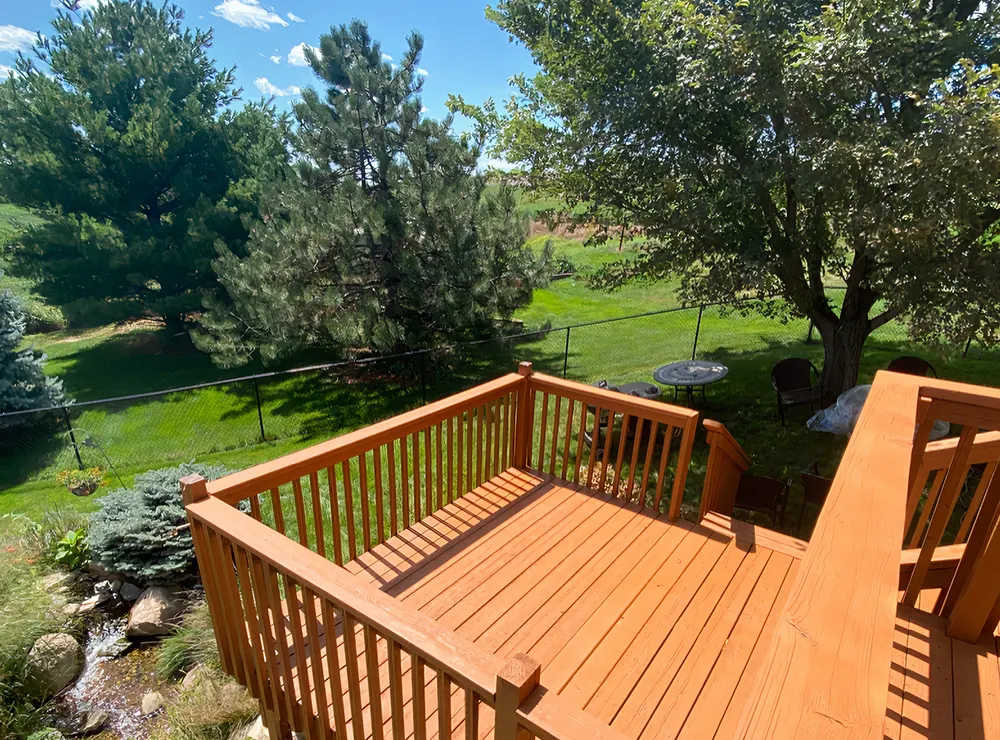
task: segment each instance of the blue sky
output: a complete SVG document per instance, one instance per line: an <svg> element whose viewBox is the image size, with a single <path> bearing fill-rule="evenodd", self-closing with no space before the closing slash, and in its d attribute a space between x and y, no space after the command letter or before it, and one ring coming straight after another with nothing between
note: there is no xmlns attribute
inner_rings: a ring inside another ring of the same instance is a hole
<svg viewBox="0 0 1000 740"><path fill-rule="evenodd" d="M290 105L297 89L318 83L303 61L300 44L316 45L320 36L332 26L358 18L367 22L374 38L381 42L384 52L396 58L403 53L408 32L416 29L424 35L425 47L421 66L427 73L422 101L430 117L443 117L447 112L444 104L449 93L461 94L470 102L481 102L487 98L503 99L509 94L508 77L534 69L529 52L508 40L507 34L484 18L485 0L427 0L420 2L397 0L275 0L273 5L265 0L174 0L185 12L188 25L215 28L214 57L221 66L236 65L237 80L247 100L260 98L262 91L277 95L280 106ZM0 65L13 66L15 48L28 46L36 30L46 34L56 12L48 0L6 0L0 4ZM99 0L81 0L81 6L95 5Z"/></svg>

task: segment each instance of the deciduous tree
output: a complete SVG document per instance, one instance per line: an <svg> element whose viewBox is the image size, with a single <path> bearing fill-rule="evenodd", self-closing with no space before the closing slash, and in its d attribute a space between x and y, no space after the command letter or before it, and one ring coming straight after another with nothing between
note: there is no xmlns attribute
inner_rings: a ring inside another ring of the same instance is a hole
<svg viewBox="0 0 1000 740"><path fill-rule="evenodd" d="M996 61L1000 20L995 2L864 0L847 3L764 0L701 2L690 0L501 0L489 16L530 49L542 71L533 79L517 78L518 91L506 107L473 108L458 98L451 103L497 134L496 150L529 169L535 184L591 209L620 208L651 237L639 257L604 274L604 284L612 287L630 279L683 274L683 296L691 301L779 295L770 308L810 318L821 333L825 351L823 387L829 397L856 383L862 347L872 330L903 314L918 333L965 342L971 335L986 343L1000 340L1000 254L995 237L1000 198L1000 112ZM844 293L827 291L829 281L842 281Z"/></svg>

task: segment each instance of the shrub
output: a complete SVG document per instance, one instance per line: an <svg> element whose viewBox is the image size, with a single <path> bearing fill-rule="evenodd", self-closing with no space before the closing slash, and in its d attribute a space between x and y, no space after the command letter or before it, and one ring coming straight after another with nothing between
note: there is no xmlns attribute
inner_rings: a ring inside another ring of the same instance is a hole
<svg viewBox="0 0 1000 740"><path fill-rule="evenodd" d="M27 655L35 641L44 634L61 629L63 618L54 607L52 599L40 579L41 573L37 570L33 551L25 546L24 542L5 541L4 547L0 548L0 738L23 738L36 729L41 718L41 708L35 706L24 686L24 666Z"/></svg>
<svg viewBox="0 0 1000 740"><path fill-rule="evenodd" d="M137 475L131 488L112 491L98 502L101 508L91 517L89 541L93 558L111 572L120 573L142 584L172 584L180 582L193 575L195 563L194 550L182 502L179 480L186 475L199 474L212 481L228 472L224 467L183 464L177 467L160 469Z"/></svg>
<svg viewBox="0 0 1000 740"><path fill-rule="evenodd" d="M199 664L215 669L222 670L214 631L206 601L201 601L186 613L180 625L174 633L162 641L157 658L156 669L159 676L165 680L169 680Z"/></svg>
<svg viewBox="0 0 1000 740"><path fill-rule="evenodd" d="M68 531L63 538L53 544L52 558L56 564L69 570L77 570L83 568L89 560L89 548L86 538L86 532L83 528Z"/></svg>
<svg viewBox="0 0 1000 740"><path fill-rule="evenodd" d="M236 729L244 726L255 718L260 711L260 705L245 689L218 671L212 670L192 688L183 691L165 710L170 734L163 733L162 737L172 740L228 740ZM159 740L161 736L154 735L155 740Z"/></svg>

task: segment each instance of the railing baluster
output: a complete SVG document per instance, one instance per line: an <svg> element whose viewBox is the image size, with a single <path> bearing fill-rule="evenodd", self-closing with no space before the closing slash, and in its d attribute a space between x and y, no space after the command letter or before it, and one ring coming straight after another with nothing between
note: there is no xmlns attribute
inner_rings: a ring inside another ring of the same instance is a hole
<svg viewBox="0 0 1000 740"><path fill-rule="evenodd" d="M390 710L393 736L394 740L400 738L406 739L404 707L403 676L400 646L393 640L387 638L388 664L388 676L390 696Z"/></svg>
<svg viewBox="0 0 1000 740"><path fill-rule="evenodd" d="M247 631L255 661L253 669L259 693L258 699L272 711L276 711L280 702L273 677L269 674L267 661L264 656L263 636L265 628L261 623L260 617L264 612L263 601L251 573L253 556L241 548L237 548L237 567L241 581L244 585L244 596L252 599L254 609L247 608ZM270 695L270 704L267 702Z"/></svg>
<svg viewBox="0 0 1000 740"><path fill-rule="evenodd" d="M270 489L272 510L272 514L275 521L275 528L280 534L285 535L285 530L284 519L282 506L280 498L279 488L275 487Z"/></svg>
<svg viewBox="0 0 1000 740"><path fill-rule="evenodd" d="M413 740L426 740L427 736L426 727L426 706L425 702L424 661L418 654L411 654L412 710L414 727Z"/></svg>
<svg viewBox="0 0 1000 740"><path fill-rule="evenodd" d="M493 446L494 407L492 403L487 403L484 408L486 413L485 417L486 423L486 427L484 437L484 482L494 477L492 448Z"/></svg>
<svg viewBox="0 0 1000 740"><path fill-rule="evenodd" d="M547 420L549 401L549 394L543 392L539 394L541 398L541 420L538 432L539 440L537 449L538 457L537 463L534 467L540 471L544 471L545 467L545 461L546 443L548 427Z"/></svg>
<svg viewBox="0 0 1000 740"><path fill-rule="evenodd" d="M280 698L276 703L284 704L285 716L290 719L295 716L295 703L288 675L288 662L280 651L277 635L284 635L284 629L280 602L280 598L276 599L277 589L273 588L271 572L263 561L255 557L251 564L251 577L262 606L260 617L264 624L263 639L268 655L273 658L268 662L273 694Z"/></svg>
<svg viewBox="0 0 1000 740"><path fill-rule="evenodd" d="M452 735L451 683L446 673L442 669L438 669L437 674L438 723L438 738L441 740L450 740Z"/></svg>
<svg viewBox="0 0 1000 740"><path fill-rule="evenodd" d="M457 496L464 496L469 490L466 483L466 470L465 463L464 446L466 423L464 414L459 414L456 418L457 456Z"/></svg>
<svg viewBox="0 0 1000 740"><path fill-rule="evenodd" d="M362 527L364 540L364 547L366 552L371 549L372 543L369 495L367 468L367 453L364 452L356 458L357 460L359 475L359 494L361 501L361 513L363 525Z"/></svg>
<svg viewBox="0 0 1000 740"><path fill-rule="evenodd" d="M310 546L309 541L307 524L304 507L304 499L300 478L295 478L292 482L294 503L295 509L298 542L308 549Z"/></svg>
<svg viewBox="0 0 1000 740"><path fill-rule="evenodd" d="M956 535L955 540L955 544L965 543L974 520L994 477L998 463L993 461L986 466L981 477L973 498L962 520L959 530Z"/></svg>
<svg viewBox="0 0 1000 740"><path fill-rule="evenodd" d="M306 629L305 636L310 647L310 666L315 694L319 733L324 740L333 740L333 733L329 723L328 709L330 702L327 695L327 682L324 675L321 657L321 626L316 607L319 599L311 590L302 585L301 590ZM335 635L333 648L337 649ZM329 650L329 639L327 646Z"/></svg>
<svg viewBox="0 0 1000 740"><path fill-rule="evenodd" d="M318 473L314 471L309 474L310 489L313 512L316 541L316 552L326 558L326 551L323 520L324 519L320 496L320 487Z"/></svg>
<svg viewBox="0 0 1000 740"><path fill-rule="evenodd" d="M305 641L302 634L301 623L302 614L297 592L298 585L296 581L286 575L284 579L286 586L286 600L288 615L288 623L295 652L295 663L300 695L299 699L302 710L302 718L307 723L303 725L303 731L308 733L307 728L314 727L314 717L320 717L320 712L312 704L313 695L311 689L307 667L310 655L306 652Z"/></svg>
<svg viewBox="0 0 1000 740"><path fill-rule="evenodd" d="M473 691L469 689L465 689L465 740L479 740L479 708L480 700L478 695Z"/></svg>
<svg viewBox="0 0 1000 740"><path fill-rule="evenodd" d="M629 500L634 499L634 494L633 489L638 461L638 456L644 428L646 421L644 418L636 417L636 429L632 444L632 454L629 466L629 474L626 485L626 495ZM640 496L639 505L644 503Z"/></svg>
<svg viewBox="0 0 1000 740"><path fill-rule="evenodd" d="M339 565L343 565L344 561L344 550L342 540L343 535L341 522L339 497L337 488L335 470L332 465L327 468L328 487L331 507L331 534L334 546L335 562Z"/></svg>
<svg viewBox="0 0 1000 740"><path fill-rule="evenodd" d="M475 481L475 472L473 462L474 447L473 449L474 417L475 409L469 408L466 414L466 476L467 484L465 490L466 494L477 487Z"/></svg>
<svg viewBox="0 0 1000 740"><path fill-rule="evenodd" d="M432 462L432 452L431 431L429 426L423 430L424 446L425 479L424 502L424 517L429 516L433 510Z"/></svg>
<svg viewBox="0 0 1000 740"><path fill-rule="evenodd" d="M420 480L420 467L419 432L413 432L411 441L413 460L413 519L414 523L422 520L421 509Z"/></svg>
<svg viewBox="0 0 1000 740"><path fill-rule="evenodd" d="M907 547L911 549L919 547L921 545L928 520L937 502L947 471L947 469L936 471L919 518L908 543ZM905 523L909 525L909 519ZM919 491L917 497L919 500Z"/></svg>
<svg viewBox="0 0 1000 740"><path fill-rule="evenodd" d="M250 497L251 516L258 522L262 521L259 497L260 494L255 494Z"/></svg>
<svg viewBox="0 0 1000 740"><path fill-rule="evenodd" d="M604 440L604 444L601 456L602 468L600 491L605 492L607 485L607 474L610 463L611 445L617 412L609 408L608 413L608 421Z"/></svg>
<svg viewBox="0 0 1000 740"><path fill-rule="evenodd" d="M646 454L643 466L643 474L640 486L639 495L639 502L645 505L646 498L646 493L652 460L656 445L659 426L659 422L651 421L651 426L650 433L646 448Z"/></svg>
<svg viewBox="0 0 1000 740"><path fill-rule="evenodd" d="M387 446L387 473L389 484L389 495L391 527L392 535L395 536L399 531L399 518L401 514L399 510L400 503L397 498L395 450L396 440L390 440Z"/></svg>
<svg viewBox="0 0 1000 740"><path fill-rule="evenodd" d="M348 691L351 708L351 722L355 738L363 738L367 737L364 727L363 702L361 691L359 671L359 659L356 642L357 634L357 625L353 616L345 610L341 612L342 631L345 651L345 660L348 683Z"/></svg>
<svg viewBox="0 0 1000 740"><path fill-rule="evenodd" d="M349 460L344 460L341 464L342 480L344 492L344 497L350 560L356 558L358 554L358 547L355 523L355 513L351 469Z"/></svg>
<svg viewBox="0 0 1000 740"><path fill-rule="evenodd" d="M502 424L503 398L494 399L493 405L494 409L493 458L493 476L499 475L504 469L502 458L502 434L503 428Z"/></svg>
<svg viewBox="0 0 1000 740"><path fill-rule="evenodd" d="M548 469L550 474L554 475L556 466L556 462L557 446L559 438L560 421L561 403L562 397L556 394L553 416L553 430L551 444L551 448L549 454L549 464Z"/></svg>
<svg viewBox="0 0 1000 740"><path fill-rule="evenodd" d="M449 504L455 500L455 444L455 431L456 419L452 416L447 423L447 438L448 442L447 451L447 500Z"/></svg>
<svg viewBox="0 0 1000 740"><path fill-rule="evenodd" d="M326 644L327 668L331 685L330 690L333 708L334 724L337 740L347 739L346 713L344 705L344 694L342 685L338 643L336 632L336 616L332 605L324 599L321 603L322 620Z"/></svg>
<svg viewBox="0 0 1000 740"><path fill-rule="evenodd" d="M477 408L477 413L478 421L476 431L476 467L477 471L476 480L476 487L482 486L485 481L484 450L483 445L485 429L485 404Z"/></svg>
<svg viewBox="0 0 1000 740"><path fill-rule="evenodd" d="M602 408L598 404L595 408L595 418L594 425L591 436L590 451L588 461L588 466L587 480L585 484L586 488L593 488L594 469L596 458L597 448L600 443L600 432ZM609 418L609 426L611 420Z"/></svg>
<svg viewBox="0 0 1000 740"><path fill-rule="evenodd" d="M628 434L628 429L632 416L628 413L623 411L622 418L622 426L618 436L617 453L612 491L612 495L616 497L620 496L620 487L621 473Z"/></svg>
<svg viewBox="0 0 1000 740"><path fill-rule="evenodd" d="M561 472L560 476L563 480L567 480L567 473L569 460L570 444L572 436L574 412L575 410L575 402L571 398L568 403L567 412L565 436L563 448L563 456Z"/></svg>
<svg viewBox="0 0 1000 740"><path fill-rule="evenodd" d="M372 736L373 740L383 740L383 722L380 681L379 679L380 663L378 652L378 636L374 629L365 623L364 632L367 672L367 680L369 692L369 709L371 718Z"/></svg>
<svg viewBox="0 0 1000 740"><path fill-rule="evenodd" d="M659 514L662 497L662 492L666 473L667 465L670 455L674 430L673 425L667 425L659 465L654 498L654 510Z"/></svg>
<svg viewBox="0 0 1000 740"><path fill-rule="evenodd" d="M289 718L298 718L298 725L304 727L306 722L302 704L296 695L294 677L292 671L292 659L288 644L283 607L278 585L278 574L266 563L262 563L264 581L267 591L269 604L272 614L272 624L274 628L277 651L277 657L282 677L282 684L289 707ZM286 591L288 590L286 578Z"/></svg>
<svg viewBox="0 0 1000 740"><path fill-rule="evenodd" d="M382 445L373 450L374 460L374 491L376 506L376 525L374 529L376 534L376 541L380 542L384 541L386 524L384 506L383 484L382 477Z"/></svg>
<svg viewBox="0 0 1000 740"><path fill-rule="evenodd" d="M514 393L507 393L504 398L504 433L503 452L502 456L504 469L511 467L513 439L512 434L512 416L514 405Z"/></svg>
<svg viewBox="0 0 1000 740"><path fill-rule="evenodd" d="M399 527L404 530L411 525L410 508L409 500L410 496L410 492L408 464L409 453L406 442L406 438L399 439L400 447L401 483L402 513L402 521Z"/></svg>
<svg viewBox="0 0 1000 740"><path fill-rule="evenodd" d="M444 440L443 422L439 422L435 427L436 437L436 449L435 447L436 459L437 497L437 508L440 509L445 505L444 494L444 469L442 461L443 455L442 448Z"/></svg>
<svg viewBox="0 0 1000 740"><path fill-rule="evenodd" d="M573 481L574 485L579 483L580 469L583 457L583 445L585 440L586 426L588 408L586 402L581 402L581 413L579 427L577 435L577 441L575 457L574 460Z"/></svg>

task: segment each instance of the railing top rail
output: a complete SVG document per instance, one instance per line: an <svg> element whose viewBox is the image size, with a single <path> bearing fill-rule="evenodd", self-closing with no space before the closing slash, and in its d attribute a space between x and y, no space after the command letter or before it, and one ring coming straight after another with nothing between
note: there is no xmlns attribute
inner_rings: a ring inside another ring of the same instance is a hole
<svg viewBox="0 0 1000 740"><path fill-rule="evenodd" d="M879 372L839 468L751 692L736 737L742 739L805 737L842 738L881 737L887 704L908 482L918 404L918 384L896 380L894 374Z"/></svg>
<svg viewBox="0 0 1000 740"><path fill-rule="evenodd" d="M746 452L725 426L725 425L717 421L709 419L704 419L703 424L709 434L709 443L713 441L712 436L716 435L727 443L727 452L731 453L739 463L748 469L753 463L752 458Z"/></svg>
<svg viewBox="0 0 1000 740"><path fill-rule="evenodd" d="M355 577L345 569L332 563L214 497L208 497L185 504L188 515L220 533L231 541L265 561L278 571L286 573L317 595L348 611L376 629L382 636L391 638L405 649L421 656L433 667L445 670L456 682L464 684L490 703L495 696L496 678L504 664L503 660L458 634L443 629L438 622Z"/></svg>
<svg viewBox="0 0 1000 740"><path fill-rule="evenodd" d="M539 373L530 375L530 388L554 393L576 400L607 408L623 410L655 420L661 421L680 427L696 422L700 412L691 409L629 395Z"/></svg>
<svg viewBox="0 0 1000 740"><path fill-rule="evenodd" d="M543 740L628 740L626 736L591 714L578 709L554 692L545 689L544 685L532 693L517 710L519 724L529 730L533 737Z"/></svg>
<svg viewBox="0 0 1000 740"><path fill-rule="evenodd" d="M207 484L209 493L231 503L260 492L265 491L357 455L446 419L485 400L501 395L518 387L524 380L519 374L508 374L502 377L449 397L299 451L221 478Z"/></svg>

